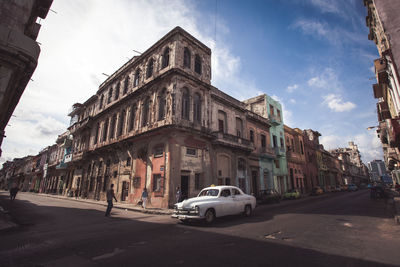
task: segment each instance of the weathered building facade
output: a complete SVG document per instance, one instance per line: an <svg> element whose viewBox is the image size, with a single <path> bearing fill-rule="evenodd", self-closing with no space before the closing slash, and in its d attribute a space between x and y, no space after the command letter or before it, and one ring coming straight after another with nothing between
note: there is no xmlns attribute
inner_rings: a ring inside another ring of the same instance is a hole
<svg viewBox="0 0 400 267"><path fill-rule="evenodd" d="M284 129L286 144L286 154L288 173L288 189L297 189L304 194L306 191L306 186L305 179L304 175L306 167L306 163L304 149L303 132L297 128L293 129L286 125L284 125Z"/></svg>
<svg viewBox="0 0 400 267"><path fill-rule="evenodd" d="M394 181L400 182L400 125L398 121L400 117L400 72L399 68L400 64L400 19L398 15L400 11L400 2L396 0L364 0L364 4L367 9L366 24L370 31L368 39L374 41L377 47L380 57L374 61L375 72L377 83L373 85L374 97L378 100L377 107L378 123L377 132L382 144L386 166L391 172Z"/></svg>
<svg viewBox="0 0 400 267"><path fill-rule="evenodd" d="M26 0L24 1L10 0L0 2L0 157L1 155L1 146L5 133L5 128L10 118L36 67L40 51L39 45L36 41L41 25L37 23L37 17L45 19L52 3L52 0Z"/></svg>
<svg viewBox="0 0 400 267"><path fill-rule="evenodd" d="M319 182L318 169L317 156L317 152L319 149L319 136L322 136L319 132L311 130L312 129L308 129L303 131L303 136L305 155L305 166L304 175L306 187L306 192L310 192L313 187L320 186Z"/></svg>
<svg viewBox="0 0 400 267"><path fill-rule="evenodd" d="M134 204L140 199L143 189L147 188L150 194L150 204L154 207L166 208L174 203L176 187L180 187L184 197L194 196L204 187L213 184L230 184L239 186L247 193L257 194L260 189L274 186L271 159L276 158L276 152L271 147L270 129L271 125L269 117L247 109L247 104L231 97L211 85L211 50L178 26L141 55L133 58L108 78L94 95L82 104L76 103L70 113L71 124L68 130L73 139L71 153L64 155L66 189L79 196L97 199L105 199L105 193L111 183L115 184L116 193L119 200ZM71 155L70 159L66 160L66 155Z"/></svg>

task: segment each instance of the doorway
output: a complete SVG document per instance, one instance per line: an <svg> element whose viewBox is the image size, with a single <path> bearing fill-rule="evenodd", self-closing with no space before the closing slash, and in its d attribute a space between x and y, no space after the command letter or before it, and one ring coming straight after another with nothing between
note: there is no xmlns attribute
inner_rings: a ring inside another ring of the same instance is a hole
<svg viewBox="0 0 400 267"><path fill-rule="evenodd" d="M252 171L252 186L251 191L252 189L252 195L257 196L258 190L257 182L258 172L256 171Z"/></svg>
<svg viewBox="0 0 400 267"><path fill-rule="evenodd" d="M189 194L189 176L187 175L182 175L181 178L181 201L188 198Z"/></svg>
<svg viewBox="0 0 400 267"><path fill-rule="evenodd" d="M129 188L129 182L125 181L123 181L122 186L121 201L126 201L127 196L128 198Z"/></svg>

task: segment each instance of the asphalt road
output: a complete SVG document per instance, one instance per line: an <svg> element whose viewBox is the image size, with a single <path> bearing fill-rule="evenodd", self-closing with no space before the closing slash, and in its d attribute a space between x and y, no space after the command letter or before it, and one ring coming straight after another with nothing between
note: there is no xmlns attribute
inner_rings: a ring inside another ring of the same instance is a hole
<svg viewBox="0 0 400 267"><path fill-rule="evenodd" d="M211 227L201 224L185 225L165 215L156 215L113 209L111 218L104 217L104 207L93 204L51 198L25 193L19 193L15 201L11 202L5 193L0 193L0 205L9 210L18 228L0 232L0 266L208 266L371 266L400 265L400 227L394 223L391 205L387 204L382 200L370 200L368 190L351 193L344 192L292 201L284 201L279 204L258 206L252 217L231 216L217 220Z"/></svg>

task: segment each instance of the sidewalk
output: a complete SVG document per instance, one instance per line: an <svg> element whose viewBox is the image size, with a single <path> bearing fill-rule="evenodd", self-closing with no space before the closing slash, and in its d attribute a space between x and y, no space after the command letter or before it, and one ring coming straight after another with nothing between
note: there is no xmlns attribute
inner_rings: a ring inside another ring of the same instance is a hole
<svg viewBox="0 0 400 267"><path fill-rule="evenodd" d="M142 207L135 204L129 204L117 202L113 202L113 208L132 211L145 213L149 214L166 215L170 215L173 213L173 209L148 208L144 209ZM107 202L105 201L98 201L91 199L86 199L71 197L69 197L58 195L47 194L41 193L21 192L18 194L30 194L37 195L45 197L60 199L62 199L71 201L82 202L99 205L106 207L107 207Z"/></svg>

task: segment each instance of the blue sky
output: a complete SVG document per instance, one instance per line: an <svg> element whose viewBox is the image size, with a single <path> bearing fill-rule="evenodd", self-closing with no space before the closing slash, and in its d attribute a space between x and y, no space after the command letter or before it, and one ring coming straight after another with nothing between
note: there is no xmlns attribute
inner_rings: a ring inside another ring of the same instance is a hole
<svg viewBox="0 0 400 267"><path fill-rule="evenodd" d="M212 84L241 101L265 92L283 103L285 123L291 127L317 130L322 134L320 141L328 149L346 145L348 141L355 141L359 146L364 162L382 158L382 149L374 131L366 131L367 127L377 125L375 100L370 86L374 83L373 60L379 57L374 43L368 40L368 29L365 25L366 10L360 0L312 0L250 1L208 0L197 1L161 0L89 1L54 1L52 8L58 13L50 12L45 20L41 20L42 28L38 39L42 49L38 67L21 100L6 130L7 137L3 143L3 153L0 164L15 157L22 157L29 154L36 154L43 148L54 143L57 135L65 131L69 123L68 110L75 102L83 102L96 92L98 87L105 78L101 73L111 74L136 53L131 50L144 51L174 27L181 26L212 49Z"/></svg>

